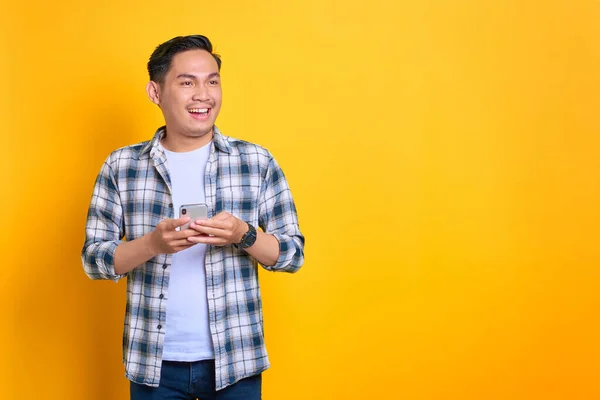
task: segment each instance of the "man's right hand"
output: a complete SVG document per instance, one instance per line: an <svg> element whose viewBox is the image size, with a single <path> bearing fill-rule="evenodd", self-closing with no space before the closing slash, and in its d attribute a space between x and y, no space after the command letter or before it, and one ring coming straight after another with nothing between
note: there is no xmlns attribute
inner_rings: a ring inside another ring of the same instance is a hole
<svg viewBox="0 0 600 400"><path fill-rule="evenodd" d="M190 221L189 217L183 217L178 219L168 219L162 220L148 236L147 245L148 250L153 257L159 254L172 254L186 249L196 244L186 240L190 237L199 235L200 234L196 231L190 228L180 231L175 230Z"/></svg>
<svg viewBox="0 0 600 400"><path fill-rule="evenodd" d="M153 231L137 239L120 243L115 250L114 263L114 270L116 274L123 275L152 258L160 254L172 254L188 248L196 244L187 240L189 237L199 235L199 232L192 229L186 229L182 231L175 230L189 221L189 217L175 219L165 219L158 224Z"/></svg>

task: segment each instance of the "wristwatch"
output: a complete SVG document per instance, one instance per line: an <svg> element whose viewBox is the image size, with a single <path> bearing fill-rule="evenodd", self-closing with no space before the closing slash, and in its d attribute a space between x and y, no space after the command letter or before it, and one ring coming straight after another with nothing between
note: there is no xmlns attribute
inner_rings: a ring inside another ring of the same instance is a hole
<svg viewBox="0 0 600 400"><path fill-rule="evenodd" d="M250 247L255 243L257 236L257 232L255 228L255 227L248 223L247 223L249 230L243 235L240 243L236 244L236 248L237 247L241 249L246 249Z"/></svg>

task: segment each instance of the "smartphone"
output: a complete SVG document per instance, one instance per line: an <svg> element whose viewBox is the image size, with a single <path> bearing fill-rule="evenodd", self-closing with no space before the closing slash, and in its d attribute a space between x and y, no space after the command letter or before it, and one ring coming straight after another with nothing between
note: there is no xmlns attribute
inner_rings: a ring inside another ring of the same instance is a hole
<svg viewBox="0 0 600 400"><path fill-rule="evenodd" d="M189 228L190 224L194 221L200 219L208 219L208 208L206 204L186 204L180 206L180 211L179 216L180 218L188 216L191 220L179 228L180 230L184 230Z"/></svg>

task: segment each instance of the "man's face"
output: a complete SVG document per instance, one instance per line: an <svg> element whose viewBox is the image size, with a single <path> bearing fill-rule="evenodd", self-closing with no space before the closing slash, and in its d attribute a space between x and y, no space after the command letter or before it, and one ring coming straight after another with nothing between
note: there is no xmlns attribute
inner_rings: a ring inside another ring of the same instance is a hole
<svg viewBox="0 0 600 400"><path fill-rule="evenodd" d="M159 105L163 113L168 130L167 135L181 135L192 138L212 134L213 127L221 107L222 95L220 77L217 62L209 52L202 50L190 50L175 55L172 60L171 66L165 77L164 83L159 85L150 81L148 92L152 100ZM154 98L152 90L157 90L157 94Z"/></svg>

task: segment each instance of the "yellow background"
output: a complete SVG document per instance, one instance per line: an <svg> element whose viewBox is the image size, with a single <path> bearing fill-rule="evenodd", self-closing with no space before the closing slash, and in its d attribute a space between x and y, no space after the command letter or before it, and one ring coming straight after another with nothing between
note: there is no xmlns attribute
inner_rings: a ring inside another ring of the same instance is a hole
<svg viewBox="0 0 600 400"><path fill-rule="evenodd" d="M88 202L95 177L104 158L115 148L148 139L162 122L160 111L145 97L146 61L157 44L179 34L207 34L223 57L224 106L218 124L225 133L264 145L276 156L290 180L307 242L305 268L296 275L262 273L267 344L273 367L264 377L265 400L324 399L600 399L599 246L600 206L599 109L600 103L600 4L591 0L524 1L520 0L339 1L331 0L181 2L155 1L49 2L35 0L3 3L0 10L1 165L0 399L128 399L128 388L120 361L125 284L89 281L82 271L79 257Z"/></svg>

